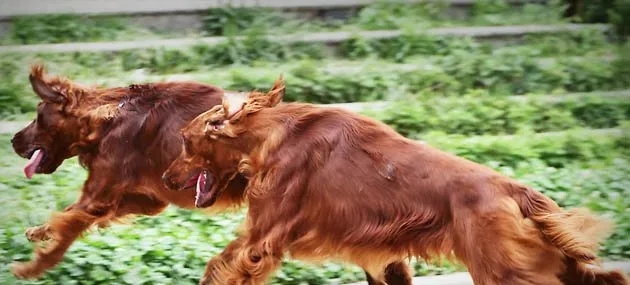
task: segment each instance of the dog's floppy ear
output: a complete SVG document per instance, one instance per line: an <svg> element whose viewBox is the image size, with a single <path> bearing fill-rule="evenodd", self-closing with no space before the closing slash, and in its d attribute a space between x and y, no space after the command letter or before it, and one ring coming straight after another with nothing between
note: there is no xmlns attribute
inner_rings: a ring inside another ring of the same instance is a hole
<svg viewBox="0 0 630 285"><path fill-rule="evenodd" d="M224 111L227 105L224 98L224 105L217 105L211 108L211 109L200 115L193 121L200 120L203 122L204 130L204 135L211 135L218 130L224 126L224 122L226 117Z"/></svg>
<svg viewBox="0 0 630 285"><path fill-rule="evenodd" d="M31 67L31 72L29 78L31 84L34 91L43 101L51 103L62 103L66 101L66 96L60 92L52 88L51 84L45 79L46 75L45 67L40 64L36 64Z"/></svg>
<svg viewBox="0 0 630 285"><path fill-rule="evenodd" d="M271 89L267 93L268 99L268 103L267 107L273 107L282 102L285 92L285 83L283 75L281 74L275 82Z"/></svg>
<svg viewBox="0 0 630 285"><path fill-rule="evenodd" d="M284 95L285 89L285 84L282 74L275 82L271 90L266 93L255 91L250 92L247 97L247 101L241 109L236 111L233 116L229 116L229 121L236 122L240 118L259 111L265 108L270 108L275 106L279 104L282 100ZM231 110L230 105L224 110Z"/></svg>

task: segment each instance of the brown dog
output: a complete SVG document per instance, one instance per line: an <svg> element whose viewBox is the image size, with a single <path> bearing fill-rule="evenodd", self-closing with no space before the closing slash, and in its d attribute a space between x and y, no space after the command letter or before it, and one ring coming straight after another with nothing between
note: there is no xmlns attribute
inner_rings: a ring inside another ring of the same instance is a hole
<svg viewBox="0 0 630 285"><path fill-rule="evenodd" d="M311 260L334 258L357 264L369 272L374 284L411 284L407 270L399 266L409 257L431 258L442 257L459 259L467 266L476 284L490 285L495 284L628 284L625 275L618 271L605 271L597 266L596 247L607 230L606 225L585 210L562 211L555 202L538 192L488 168L405 138L383 124L362 116L337 109L326 109L307 104L280 104L284 91L284 84L279 80L268 94L253 92L249 97L235 103L225 100L223 107L217 106L193 120L183 131L185 149L164 174L182 184L190 174L198 176L198 190L202 196L225 192L226 178L208 187L210 177L230 177L217 170L221 160L214 150L230 148L240 153L239 172L250 178L245 194L249 206L245 232L209 263L202 284L263 284L280 263L286 252L297 258Z"/></svg>
<svg viewBox="0 0 630 285"><path fill-rule="evenodd" d="M173 184L170 179L161 178L162 173L181 151L182 147L180 128L204 111L220 103L225 92L217 87L190 82L135 85L123 88L98 89L86 87L59 77L46 77L43 66L32 67L30 79L34 91L43 100L38 106L38 117L28 126L16 134L12 141L16 153L30 160L25 169L25 174L29 178L36 173L53 173L66 158L78 156L80 161L89 171L89 175L82 189L80 200L69 206L61 213L55 214L47 224L28 229L26 235L32 241L55 240L44 249L37 249L34 262L13 264L13 274L20 278L36 278L46 270L56 265L76 238L93 225L105 226L110 222L127 215L157 215L171 203L184 208L203 208L212 206L211 210L216 211L240 205L243 200L246 181L241 175L236 174L239 160L238 152L226 150L217 150L213 157L217 159L215 166L219 173L217 185L223 185L227 190L220 195L197 195L194 190L196 176L185 177L182 184ZM161 179L171 187L184 189L183 194L165 190Z"/></svg>
<svg viewBox="0 0 630 285"><path fill-rule="evenodd" d="M27 230L27 236L33 241L53 239L46 247L37 249L33 262L14 264L12 269L15 276L21 278L35 278L58 263L74 240L92 225L106 226L109 222L130 214L156 215L171 203L183 208L195 208L195 187L187 187L184 193L169 192L163 185L162 173L183 149L179 131L182 126L204 111L220 103L224 91L217 87L191 82L143 84L122 88L100 89L86 87L58 77L46 77L43 67L38 65L32 68L30 79L34 91L42 99L37 108L37 118L28 126L16 134L12 141L15 152L21 156L30 160L25 169L26 176L30 178L35 173L53 173L66 158L78 156L81 164L90 172L82 188L79 200L51 218L47 224ZM230 191L212 201L218 206L239 204L246 184L242 177L236 175L228 186ZM209 202L197 200L197 204L204 202L204 206L209 206Z"/></svg>

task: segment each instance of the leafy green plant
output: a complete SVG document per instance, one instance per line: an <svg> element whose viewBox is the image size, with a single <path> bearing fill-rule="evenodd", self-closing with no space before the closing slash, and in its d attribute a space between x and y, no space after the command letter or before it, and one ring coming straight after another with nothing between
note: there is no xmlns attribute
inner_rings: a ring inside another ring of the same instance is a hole
<svg viewBox="0 0 630 285"><path fill-rule="evenodd" d="M12 19L12 29L9 36L11 41L20 44L53 43L81 41L116 40L121 33L130 31L129 25L119 18L105 17L84 17L76 15L48 15L44 16L25 16L17 17Z"/></svg>
<svg viewBox="0 0 630 285"><path fill-rule="evenodd" d="M470 15L470 23L477 25L511 25L531 23L542 24L555 24L566 21L562 18L565 8L559 0L546 1L545 3L527 3L514 7L507 1L501 0L476 0Z"/></svg>
<svg viewBox="0 0 630 285"><path fill-rule="evenodd" d="M361 9L353 21L361 28L367 30L391 30L410 27L413 23L416 27L424 22L427 25L431 25L430 22L444 21L448 3L444 1L430 1L419 3L407 3L403 1L379 1Z"/></svg>
<svg viewBox="0 0 630 285"><path fill-rule="evenodd" d="M541 132L559 131L577 127L602 128L618 127L625 120L630 120L630 100L623 98L603 99L595 96L556 103L535 99L535 97L525 101L517 101L493 97L482 94L449 99L437 98L429 98L413 100L402 100L386 110L372 115L388 124L404 135L417 136L430 131L438 131L446 133L469 135L494 134L511 134L528 131Z"/></svg>
<svg viewBox="0 0 630 285"><path fill-rule="evenodd" d="M587 168L595 168L607 165L617 158L626 157L626 153L623 148L619 148L624 137L605 132L597 132L590 130L582 130L575 130L546 134L548 135L521 134L509 136L483 136L467 137L460 135L445 135L439 132L434 132L425 134L419 137L432 145L479 163L493 165L497 167L502 166L517 168L523 163L529 161L538 161L552 167L564 167L568 165L581 165Z"/></svg>
<svg viewBox="0 0 630 285"><path fill-rule="evenodd" d="M228 35L233 35L243 31L252 26L257 18L274 12L269 9L255 9L235 7L228 7L210 8L203 18L203 30L209 35L215 36ZM269 24L277 24L281 21L275 17L269 17L269 20L275 22Z"/></svg>
<svg viewBox="0 0 630 285"><path fill-rule="evenodd" d="M630 37L630 0L616 0L613 8L608 10L608 14L610 21L614 26L617 34L620 40L625 41Z"/></svg>

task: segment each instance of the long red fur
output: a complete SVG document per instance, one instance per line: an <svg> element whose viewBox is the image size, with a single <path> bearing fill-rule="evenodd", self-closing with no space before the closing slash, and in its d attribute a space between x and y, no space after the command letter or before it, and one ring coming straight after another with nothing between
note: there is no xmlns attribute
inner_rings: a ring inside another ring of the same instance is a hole
<svg viewBox="0 0 630 285"><path fill-rule="evenodd" d="M229 106L214 109L199 116L183 129L183 135L195 146L182 153L166 172L182 174L192 161L200 161L195 167L214 168L216 157L205 149L228 148L241 154L240 171L250 178L245 194L249 206L245 232L220 255L209 262L202 284L263 284L279 265L286 252L295 258L308 260L339 259L359 265L369 273L370 281L379 284L411 284L402 262L410 257L458 259L467 266L476 284L557 284L629 284L621 271L607 271L588 264L597 264L596 247L609 229L587 210L563 210L553 201L539 192L489 168L403 137L387 126L369 118L342 110L298 103L279 103L284 89L283 82L277 82L269 93L252 93L248 102L236 116L227 111ZM394 271L402 278L396 279L388 273Z"/></svg>
<svg viewBox="0 0 630 285"><path fill-rule="evenodd" d="M88 171L88 177L81 189L81 197L62 212L54 214L46 224L28 229L27 236L34 242L51 239L45 248L36 248L33 261L13 264L12 272L19 278L37 278L61 261L66 251L77 238L92 226L106 226L112 222L131 215L157 215L170 204L185 208L194 208L195 191L191 188L179 193L167 190L162 181L162 173L181 151L182 143L179 129L195 117L213 106L220 104L224 91L218 87L191 82L153 83L115 88L94 88L81 85L64 78L47 75L43 65L33 65L30 78L34 90L43 100L38 106L38 119L16 134L13 139L13 147L19 155L27 158L34 145L44 149L46 153L39 173L52 173L67 158L78 156L80 162ZM246 180L236 178L229 186L231 190L220 197L212 209L218 209L241 205Z"/></svg>

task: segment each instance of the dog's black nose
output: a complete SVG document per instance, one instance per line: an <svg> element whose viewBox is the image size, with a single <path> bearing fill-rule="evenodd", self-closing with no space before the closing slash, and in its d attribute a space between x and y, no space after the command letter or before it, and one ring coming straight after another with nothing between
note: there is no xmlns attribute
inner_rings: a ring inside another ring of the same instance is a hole
<svg viewBox="0 0 630 285"><path fill-rule="evenodd" d="M12 139L10 140L13 145L15 141L15 137L12 137L14 138L10 138Z"/></svg>

